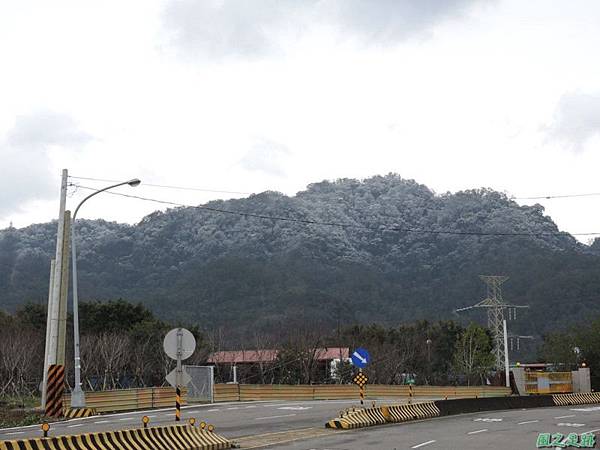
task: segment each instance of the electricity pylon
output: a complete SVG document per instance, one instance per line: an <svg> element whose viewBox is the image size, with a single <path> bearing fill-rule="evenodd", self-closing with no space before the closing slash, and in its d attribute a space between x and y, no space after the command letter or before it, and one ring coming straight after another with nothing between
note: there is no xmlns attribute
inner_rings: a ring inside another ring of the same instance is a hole
<svg viewBox="0 0 600 450"><path fill-rule="evenodd" d="M496 362L496 369L499 370L505 369L505 358L506 350L504 344L504 334L503 330L504 310L508 310L508 318L516 319L516 310L519 308L528 308L528 306L517 305L513 305L505 303L502 297L501 286L508 278L507 276L494 276L480 275L481 280L487 285L487 295L485 299L474 305L463 308L457 309L456 312L464 311L477 308L487 308L488 322L488 327L491 331L494 345L493 352Z"/></svg>

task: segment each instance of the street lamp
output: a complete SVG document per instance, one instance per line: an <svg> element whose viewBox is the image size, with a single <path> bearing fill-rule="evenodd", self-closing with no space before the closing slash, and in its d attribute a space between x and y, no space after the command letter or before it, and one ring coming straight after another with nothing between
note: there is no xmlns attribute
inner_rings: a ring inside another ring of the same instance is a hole
<svg viewBox="0 0 600 450"><path fill-rule="evenodd" d="M73 287L73 314L74 336L74 358L75 380L74 388L71 395L71 407L85 407L85 395L81 387L80 343L78 315L78 299L77 276L76 248L75 233L75 222L78 211L84 202L96 195L100 193L120 186L127 185L134 187L138 186L141 182L138 178L112 185L94 192L83 199L78 205L75 210L71 220L71 247L72 251Z"/></svg>

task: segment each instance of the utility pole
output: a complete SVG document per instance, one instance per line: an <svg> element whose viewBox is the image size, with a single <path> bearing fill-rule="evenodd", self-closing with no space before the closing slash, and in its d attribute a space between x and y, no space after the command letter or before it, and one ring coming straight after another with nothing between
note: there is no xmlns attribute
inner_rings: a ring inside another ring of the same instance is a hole
<svg viewBox="0 0 600 450"><path fill-rule="evenodd" d="M67 187L68 173L67 169L63 169L61 183L57 232L56 253L50 279L51 281L49 292L48 305L47 325L44 368L42 392L44 393L42 402L45 407L47 388L47 373L50 365L58 364L60 334L61 304L60 306L62 284L63 285L62 275L64 271L64 260L65 214ZM66 302L64 305L64 313L66 316Z"/></svg>
<svg viewBox="0 0 600 450"><path fill-rule="evenodd" d="M501 286L508 278L507 276L498 276L480 275L481 280L487 285L487 295L485 299L474 305L468 307L457 309L456 312L460 312L477 308L487 308L488 326L491 332L494 346L493 351L495 358L495 366L497 370L503 370L507 366L506 359L506 352L507 350L504 337L504 310L508 308L509 314L509 319L511 316L510 312L512 308L512 316L516 318L516 308L528 308L528 306L518 305L513 305L505 303L502 297Z"/></svg>

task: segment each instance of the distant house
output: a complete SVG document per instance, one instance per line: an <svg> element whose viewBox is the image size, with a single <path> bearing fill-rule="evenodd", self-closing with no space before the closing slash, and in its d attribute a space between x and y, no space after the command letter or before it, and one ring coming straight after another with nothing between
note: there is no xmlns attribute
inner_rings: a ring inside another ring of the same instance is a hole
<svg viewBox="0 0 600 450"><path fill-rule="evenodd" d="M210 354L207 360L208 364L214 365L217 378L221 382L258 383L272 383L275 369L281 368L277 361L281 350L269 349L259 349L255 350L240 350L220 351ZM331 370L339 360L347 361L349 357L349 348L330 347L317 349L313 352L306 352L317 364L316 371L321 374L324 380L330 379L335 372Z"/></svg>

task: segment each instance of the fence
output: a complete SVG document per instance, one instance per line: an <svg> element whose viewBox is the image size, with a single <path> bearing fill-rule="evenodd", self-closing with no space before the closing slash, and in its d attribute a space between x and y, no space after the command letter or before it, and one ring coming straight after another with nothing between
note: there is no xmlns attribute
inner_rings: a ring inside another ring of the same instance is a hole
<svg viewBox="0 0 600 450"><path fill-rule="evenodd" d="M571 372L525 372L525 393L532 394L568 393L573 392L573 380Z"/></svg>
<svg viewBox="0 0 600 450"><path fill-rule="evenodd" d="M161 387L159 388L148 388L119 390L92 392L86 392L86 407L94 409L99 413L106 412L122 411L153 408L161 408L175 406L175 389L170 387ZM64 405L70 408L70 395L66 394L64 397ZM187 389L182 390L183 405L186 402Z"/></svg>
<svg viewBox="0 0 600 450"><path fill-rule="evenodd" d="M214 402L238 401L274 400L278 399L293 400L329 400L358 398L359 392L358 387L353 385L263 385L215 384L214 395ZM468 398L508 396L511 392L510 388L485 386L467 387L460 386L454 387L420 386L392 385L367 385L365 389L366 398L372 399L402 397Z"/></svg>

